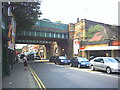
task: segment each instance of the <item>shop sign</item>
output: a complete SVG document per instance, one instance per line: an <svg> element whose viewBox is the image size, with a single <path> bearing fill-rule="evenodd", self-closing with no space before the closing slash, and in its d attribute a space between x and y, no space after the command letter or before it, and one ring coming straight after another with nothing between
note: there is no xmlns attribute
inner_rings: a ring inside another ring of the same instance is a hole
<svg viewBox="0 0 120 90"><path fill-rule="evenodd" d="M80 41L75 41L75 44L80 44Z"/></svg>
<svg viewBox="0 0 120 90"><path fill-rule="evenodd" d="M74 54L78 54L79 47L79 43L78 39L75 39L73 44L74 50Z"/></svg>
<svg viewBox="0 0 120 90"><path fill-rule="evenodd" d="M84 47L80 47L81 50L86 48Z"/></svg>

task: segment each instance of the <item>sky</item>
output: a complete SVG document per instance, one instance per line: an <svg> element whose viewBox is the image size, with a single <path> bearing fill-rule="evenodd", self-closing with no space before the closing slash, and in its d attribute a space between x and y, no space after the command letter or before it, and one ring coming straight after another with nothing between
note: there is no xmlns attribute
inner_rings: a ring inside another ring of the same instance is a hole
<svg viewBox="0 0 120 90"><path fill-rule="evenodd" d="M77 22L77 18L82 19L86 19L94 21L103 23L113 25L118 25L118 3L120 0L42 0L41 6L40 11L41 9L42 14L40 18L41 19L45 18L49 19L53 22L57 21L61 21L61 22L66 24L71 23L75 23ZM23 48L21 47L26 46L26 44L18 44L17 43L16 48Z"/></svg>
<svg viewBox="0 0 120 90"><path fill-rule="evenodd" d="M99 22L107 24L109 24L114 25L112 24L118 25L118 3L120 0L42 0L41 7L40 9L43 14L41 15L40 19L45 18L49 19L53 22L56 21L60 21L66 24L71 23L76 23L77 19L77 18L82 19L86 19Z"/></svg>

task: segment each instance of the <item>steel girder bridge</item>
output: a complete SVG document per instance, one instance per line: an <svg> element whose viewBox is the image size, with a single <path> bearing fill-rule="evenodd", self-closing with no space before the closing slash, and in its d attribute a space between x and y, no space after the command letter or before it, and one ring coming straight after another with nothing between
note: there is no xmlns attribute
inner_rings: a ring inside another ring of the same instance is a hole
<svg viewBox="0 0 120 90"><path fill-rule="evenodd" d="M50 50L51 46L52 41L53 42L57 42L61 49L63 48L65 49L65 53L69 56L69 55L72 56L69 53L69 51L71 47L72 42L69 38L69 31L68 24L56 23L50 21L42 20L38 20L32 28L31 30L18 30L16 34L16 44L35 44L46 45L46 48ZM49 56L51 56L50 54Z"/></svg>

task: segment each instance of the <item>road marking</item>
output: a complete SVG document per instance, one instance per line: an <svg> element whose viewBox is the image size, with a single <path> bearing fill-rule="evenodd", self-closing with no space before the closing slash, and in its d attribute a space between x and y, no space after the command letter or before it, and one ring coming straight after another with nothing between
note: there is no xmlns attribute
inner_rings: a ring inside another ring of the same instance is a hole
<svg viewBox="0 0 120 90"><path fill-rule="evenodd" d="M28 67L31 73L36 81L38 85L41 90L47 90L45 86L38 76L34 71L30 65L28 65Z"/></svg>
<svg viewBox="0 0 120 90"><path fill-rule="evenodd" d="M53 63L45 63L48 64L55 64Z"/></svg>
<svg viewBox="0 0 120 90"><path fill-rule="evenodd" d="M106 74L104 74L101 72L94 71L90 70L86 70L73 67L70 67L70 69L81 71L82 71L95 74L99 74L100 75L112 77L116 78L120 78L119 76L115 76Z"/></svg>
<svg viewBox="0 0 120 90"><path fill-rule="evenodd" d="M64 66L52 64L55 66L61 67L65 67Z"/></svg>
<svg viewBox="0 0 120 90"><path fill-rule="evenodd" d="M45 64L53 64L55 66L61 67L65 67L75 70L82 71L90 73L102 75L112 77L116 78L120 78L120 76L114 76L109 74L108 76L108 74L104 74L101 72L93 71L90 69L86 70L88 69L82 69L74 67L69 67L69 65L64 66L60 65L57 65L51 62Z"/></svg>

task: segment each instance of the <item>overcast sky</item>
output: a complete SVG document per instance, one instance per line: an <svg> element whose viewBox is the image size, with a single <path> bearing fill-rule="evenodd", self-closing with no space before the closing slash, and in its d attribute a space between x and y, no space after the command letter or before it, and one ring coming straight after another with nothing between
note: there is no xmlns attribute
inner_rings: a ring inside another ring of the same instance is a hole
<svg viewBox="0 0 120 90"><path fill-rule="evenodd" d="M87 18L86 19L95 21L104 23L109 24L113 24L118 25L118 1L120 1L120 0L42 0L41 7L41 12L44 14L42 14L40 19L45 18L50 19L52 22L57 21L62 21L62 22L67 24L70 23L76 23L78 16L80 20L81 19Z"/></svg>

